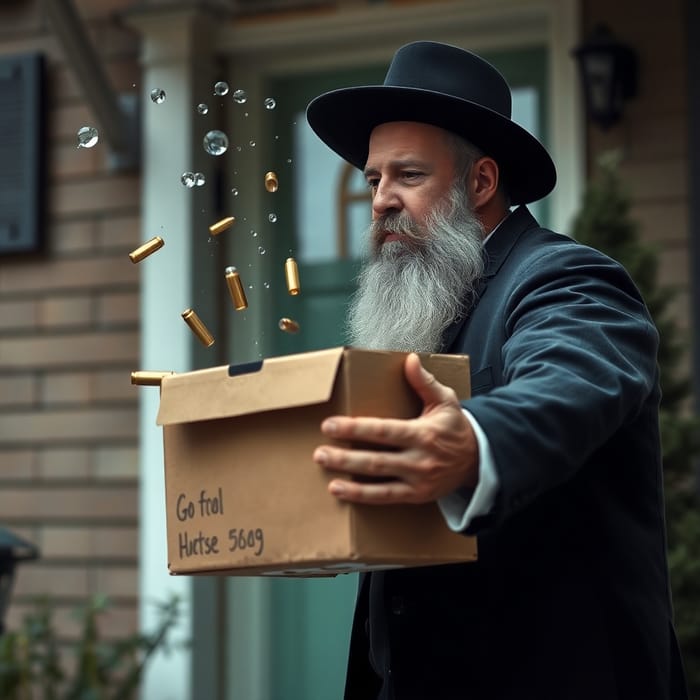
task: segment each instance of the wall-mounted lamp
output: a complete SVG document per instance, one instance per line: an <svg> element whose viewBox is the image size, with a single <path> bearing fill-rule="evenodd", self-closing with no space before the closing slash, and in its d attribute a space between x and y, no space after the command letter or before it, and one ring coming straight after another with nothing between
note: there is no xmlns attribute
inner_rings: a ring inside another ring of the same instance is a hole
<svg viewBox="0 0 700 700"><path fill-rule="evenodd" d="M38 549L30 543L25 541L6 529L0 527L0 635L4 633L4 620L6 611L9 606L12 593L16 565L20 562L35 559L39 556Z"/></svg>
<svg viewBox="0 0 700 700"><path fill-rule="evenodd" d="M598 24L582 44L576 48L572 52L578 63L588 118L603 129L607 129L619 121L622 114L624 101L636 95L638 61L634 50L618 41L607 27Z"/></svg>

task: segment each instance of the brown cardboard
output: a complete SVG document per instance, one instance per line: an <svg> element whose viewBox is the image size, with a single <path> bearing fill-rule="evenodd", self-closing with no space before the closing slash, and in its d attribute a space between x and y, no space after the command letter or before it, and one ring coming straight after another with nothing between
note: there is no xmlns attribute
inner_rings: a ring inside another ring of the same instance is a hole
<svg viewBox="0 0 700 700"><path fill-rule="evenodd" d="M331 476L311 460L314 448L328 441L320 434L320 421L332 414L409 418L419 414L421 403L402 375L405 353L337 348L274 358L249 366L224 366L163 377L157 423L163 426L165 457L166 507L169 570L173 574L314 576L377 569L475 560L476 539L450 532L436 505L366 506L341 503L326 491ZM469 365L467 356L421 355L422 363L443 383L453 387L461 399L469 396Z"/></svg>

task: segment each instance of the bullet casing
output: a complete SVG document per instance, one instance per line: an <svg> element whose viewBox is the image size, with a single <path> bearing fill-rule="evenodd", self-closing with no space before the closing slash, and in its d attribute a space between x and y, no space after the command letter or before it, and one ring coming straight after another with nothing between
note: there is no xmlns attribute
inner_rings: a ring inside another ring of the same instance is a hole
<svg viewBox="0 0 700 700"><path fill-rule="evenodd" d="M172 375L175 373L171 371L133 371L131 374L131 385L150 386L160 386L163 377Z"/></svg>
<svg viewBox="0 0 700 700"><path fill-rule="evenodd" d="M300 327L298 323L292 319L284 317L279 320L278 325L281 330L290 333L294 334L300 332Z"/></svg>
<svg viewBox="0 0 700 700"><path fill-rule="evenodd" d="M271 193L278 191L279 184L277 175L274 171L270 171L265 174L264 182L266 190Z"/></svg>
<svg viewBox="0 0 700 700"><path fill-rule="evenodd" d="M182 312L182 317L193 332L206 347L213 345L215 341L213 336L199 317L192 309L187 309Z"/></svg>
<svg viewBox="0 0 700 700"><path fill-rule="evenodd" d="M164 241L161 237L157 236L151 239L128 254L132 263L137 263L163 247Z"/></svg>
<svg viewBox="0 0 700 700"><path fill-rule="evenodd" d="M234 306L236 310L242 310L247 308L248 304L245 292L238 272L235 267L226 268L226 280L232 300Z"/></svg>
<svg viewBox="0 0 700 700"><path fill-rule="evenodd" d="M298 295L300 292L300 286L298 266L294 258L289 257L285 263L285 274L288 291L290 295Z"/></svg>
<svg viewBox="0 0 700 700"><path fill-rule="evenodd" d="M209 226L210 233L213 235L217 235L232 226L235 222L235 217L231 216L224 218Z"/></svg>

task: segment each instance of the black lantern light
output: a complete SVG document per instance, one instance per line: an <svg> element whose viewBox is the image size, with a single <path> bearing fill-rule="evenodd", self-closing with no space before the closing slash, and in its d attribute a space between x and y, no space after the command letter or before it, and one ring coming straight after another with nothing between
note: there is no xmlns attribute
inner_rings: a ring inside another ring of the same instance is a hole
<svg viewBox="0 0 700 700"><path fill-rule="evenodd" d="M637 57L633 49L619 42L607 27L599 24L584 42L572 52L578 63L580 75L582 81L587 115L595 123L603 129L607 129L619 121L622 114L624 101L636 95L637 87Z"/></svg>
<svg viewBox="0 0 700 700"><path fill-rule="evenodd" d="M0 527L0 634L4 633L4 624L5 614L9 605L13 588L15 568L19 562L35 559L39 556L38 549L33 545L25 541L6 529Z"/></svg>

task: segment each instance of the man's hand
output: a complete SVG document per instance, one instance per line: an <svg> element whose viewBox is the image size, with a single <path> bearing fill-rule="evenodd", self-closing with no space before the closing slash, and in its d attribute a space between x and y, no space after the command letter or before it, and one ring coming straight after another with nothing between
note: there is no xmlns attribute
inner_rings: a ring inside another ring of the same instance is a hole
<svg viewBox="0 0 700 700"><path fill-rule="evenodd" d="M434 501L463 486L474 488L478 480L478 449L475 435L452 389L441 384L421 366L419 357L413 352L406 357L404 369L407 380L422 400L424 405L421 415L414 419L393 419L335 416L325 419L321 426L322 433L331 438L377 444L391 448L387 450L349 449L328 445L319 446L314 453L314 461L330 471L343 473L348 478L334 478L329 484L329 491L341 500L370 504L419 503ZM381 480L373 483L350 480L353 475Z"/></svg>

